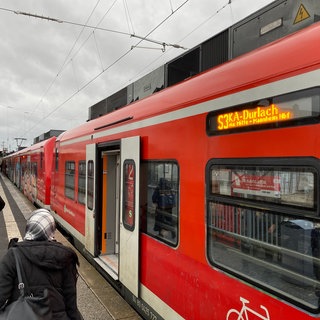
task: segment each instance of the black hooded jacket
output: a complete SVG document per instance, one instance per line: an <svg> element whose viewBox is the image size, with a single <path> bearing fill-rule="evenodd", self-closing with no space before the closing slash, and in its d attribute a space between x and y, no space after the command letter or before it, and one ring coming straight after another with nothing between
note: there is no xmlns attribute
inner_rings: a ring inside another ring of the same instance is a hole
<svg viewBox="0 0 320 320"><path fill-rule="evenodd" d="M78 257L73 250L57 242L51 241L23 241L12 244L17 247L21 258L23 273L22 272L23 281L27 281L25 292L29 294L38 295L42 293L45 288L49 290L50 303L53 313L53 319L61 320L74 319L81 319L77 306L76 285L78 273L77 272ZM12 248L9 249L0 262L0 307L5 304L8 299L8 303L16 300L19 296L18 283L15 260Z"/></svg>

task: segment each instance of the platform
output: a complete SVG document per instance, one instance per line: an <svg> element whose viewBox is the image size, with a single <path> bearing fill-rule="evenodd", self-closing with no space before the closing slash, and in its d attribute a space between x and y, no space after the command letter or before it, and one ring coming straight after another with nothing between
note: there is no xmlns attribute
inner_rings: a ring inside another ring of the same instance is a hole
<svg viewBox="0 0 320 320"><path fill-rule="evenodd" d="M77 253L80 261L79 276L77 287L78 299L78 307L83 316L84 320L115 320L119 319L134 320L142 319L135 311L103 277L98 272L67 240L58 230L56 236L57 241L73 248ZM6 203L6 205L2 212L0 210L0 259L7 250L9 238L18 237L21 241L24 234L26 220L35 208L27 199L5 176L1 174L0 179L0 194Z"/></svg>

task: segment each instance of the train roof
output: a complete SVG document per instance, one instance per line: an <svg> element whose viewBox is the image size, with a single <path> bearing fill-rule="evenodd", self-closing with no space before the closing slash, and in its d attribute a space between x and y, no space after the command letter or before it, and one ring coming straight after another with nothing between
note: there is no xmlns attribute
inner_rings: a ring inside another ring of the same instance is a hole
<svg viewBox="0 0 320 320"><path fill-rule="evenodd" d="M306 28L227 62L197 75L193 77L136 102L67 131L58 138L61 142L101 131L107 128L113 128L122 124L133 122L186 107L235 92L265 83L293 75L309 68L311 70L320 66L320 23L316 23Z"/></svg>
<svg viewBox="0 0 320 320"><path fill-rule="evenodd" d="M4 158L8 158L20 156L25 154L30 153L36 150L40 150L40 148L44 147L51 142L51 143L56 140L56 138L55 136L37 143L28 147L22 149L7 156Z"/></svg>

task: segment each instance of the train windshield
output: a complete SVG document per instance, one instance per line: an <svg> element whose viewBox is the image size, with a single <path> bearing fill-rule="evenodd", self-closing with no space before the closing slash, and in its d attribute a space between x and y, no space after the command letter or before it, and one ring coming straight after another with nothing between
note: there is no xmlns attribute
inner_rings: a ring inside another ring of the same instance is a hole
<svg viewBox="0 0 320 320"><path fill-rule="evenodd" d="M300 159L295 166L281 165L276 161L271 166L255 164L245 165L234 164L242 160L235 161L231 164L218 164L213 162L207 166L207 225L208 257L210 262L252 283L289 300L309 310L315 311L319 309L320 287L320 230L319 211L317 207L319 174L317 161L313 159Z"/></svg>

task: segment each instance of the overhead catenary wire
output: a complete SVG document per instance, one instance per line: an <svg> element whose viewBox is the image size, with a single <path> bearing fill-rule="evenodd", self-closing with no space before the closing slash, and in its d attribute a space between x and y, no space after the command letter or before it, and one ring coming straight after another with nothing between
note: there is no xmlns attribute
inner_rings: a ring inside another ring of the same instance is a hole
<svg viewBox="0 0 320 320"><path fill-rule="evenodd" d="M128 50L100 72L90 80L82 86L75 92L60 104L58 105L46 115L41 119L44 120L57 111L64 105L68 102L80 92L86 88L97 79L104 73L111 68L126 56L132 51L132 48ZM176 12L182 8L189 0L186 0L163 20L150 31L146 36L147 37L140 37L142 38L138 41L137 45L143 41L151 34L156 30L166 21ZM31 132L33 129L39 125L39 122L34 125L34 126L30 128L27 132ZM129 36L133 36L137 37L137 36L129 34L131 35ZM97 27L96 29L101 30L99 29L102 29Z"/></svg>
<svg viewBox="0 0 320 320"><path fill-rule="evenodd" d="M36 14L28 13L20 11L12 11L16 14L20 15L24 15L36 18L38 18L46 20L55 22L59 23L63 23L63 21L59 19L53 18L42 16ZM9 9L8 11L10 11Z"/></svg>
<svg viewBox="0 0 320 320"><path fill-rule="evenodd" d="M216 16L224 9L225 9L229 4L231 9L231 0L228 0L228 3L227 3L221 7L221 8L217 10L210 16L205 20L199 24L199 25L186 35L178 42L180 42L187 38L188 37L193 33L204 25L210 20L214 18Z"/></svg>
<svg viewBox="0 0 320 320"><path fill-rule="evenodd" d="M216 16L231 3L231 0L227 0L230 1L226 4L225 4L211 15L204 21L202 22L188 34L178 41L178 43L180 43L186 39L188 37L194 32L200 28ZM162 56L159 56L151 62L136 74L136 78L137 77L145 72L145 70L151 69L149 68L157 62ZM232 9L230 4L231 13L231 17L232 15ZM149 46L149 49L156 49L154 48L150 48ZM163 49L159 49L162 50L164 53Z"/></svg>
<svg viewBox="0 0 320 320"><path fill-rule="evenodd" d="M130 11L126 0L123 0L124 8L127 22L128 26L128 29L131 34L135 34L134 29L130 14Z"/></svg>
<svg viewBox="0 0 320 320"><path fill-rule="evenodd" d="M101 56L97 41L95 32L93 30L93 36L97 52L101 67L102 70L104 70L103 62Z"/></svg>
<svg viewBox="0 0 320 320"><path fill-rule="evenodd" d="M137 37L146 41L154 41L148 39L147 36L142 37L142 36L135 35L134 33L130 33L122 31L106 28L95 26L91 26L91 25L74 22L69 21L55 18L47 17L35 14L20 11L16 11L8 9L5 11L9 11L19 15L23 15L28 16L35 18L42 19L54 22L67 24L84 27L85 28L97 30L124 35L132 37ZM175 48L180 48L180 46L175 44L175 45L164 42L160 42L168 46L172 46ZM180 8L190 0L187 0L178 7ZM169 16L169 17L177 11L178 10L174 10ZM166 18L165 18L163 22L164 22L168 19ZM4 8L0 8L1 11Z"/></svg>
<svg viewBox="0 0 320 320"><path fill-rule="evenodd" d="M173 7L172 2L173 1L169 0L170 8L171 8L171 12L173 12Z"/></svg>
<svg viewBox="0 0 320 320"><path fill-rule="evenodd" d="M179 48L186 49L178 44L172 44L151 39L149 37L152 33L170 18L174 14L190 0L187 0L174 10L171 10L171 14L170 14L164 19L145 36L144 37L134 34L133 24L132 26L132 30L129 30L129 32L125 32L104 28L98 26L90 26L88 23L84 24L71 22L53 18L47 17L42 17L49 21L61 23L66 23L84 27L82 30L87 28L97 30L106 31L129 36L133 38L140 39L135 46L137 48L142 41L153 42L162 46L169 46L173 48ZM57 106L42 118L42 120L47 119L51 115L57 111L77 94L83 90L91 84L97 79L104 73L116 64L131 52L132 48L128 50L109 65L103 69L97 75L92 78L86 83L80 87L77 88L79 89ZM73 46L61 67L57 76L60 74L66 63L74 48L75 44ZM28 132L31 132L39 123L39 122L29 129ZM0 8L0 10L5 10L10 12L14 12L8 9ZM226 5L220 9L215 13L217 13L223 9ZM36 15L29 15L32 17L39 17ZM172 4L171 0L169 1L172 9ZM210 18L203 23L201 25L210 19ZM232 2L230 0L228 4ZM87 22L90 20L88 18ZM81 36L79 34L78 38ZM49 88L47 91L51 90ZM41 16L38 18L42 18Z"/></svg>
<svg viewBox="0 0 320 320"><path fill-rule="evenodd" d="M172 11L170 15L165 18L161 23L148 33L148 35L143 37L129 32L124 32L107 28L98 27L99 25L114 6L117 0L113 2L105 14L96 26L89 25L88 23L92 15L99 4L100 0L98 0L85 23L85 24L59 19L21 11L13 10L5 8L0 7L0 10L11 12L15 14L20 15L28 16L39 19L47 20L52 22L56 22L60 24L68 24L77 26L81 26L82 28L77 38L66 57L54 79L50 84L34 109L31 113L32 114L38 109L45 97L48 93L67 64L67 62L74 48L80 37L85 29L93 29L93 33L96 29L97 30L119 34L137 38L142 40L140 40L137 45L131 46L130 50L135 48L139 48L139 44L143 41L152 42L158 44L162 46L161 50L165 51L166 46L170 46L174 48L181 49L187 49L176 44L171 44L164 42L148 39L147 36L153 32L167 20L176 12L186 4L190 0L187 0L180 5L176 10ZM126 15L129 16L132 33L134 31L129 12L128 6L125 0ZM110 68L104 68L98 48L96 43L96 47L98 51L98 54L102 68L102 74ZM68 61L72 64L73 73L75 77L73 59L81 49L82 45L77 52L73 56L73 58ZM89 35L85 42L89 39L91 35ZM79 87L77 92L80 92Z"/></svg>
<svg viewBox="0 0 320 320"><path fill-rule="evenodd" d="M79 34L77 38L71 47L58 72L48 87L45 91L38 103L31 113L31 114L35 112L38 108L43 100L50 90L59 76L63 70L73 50L81 36L84 30L86 25L89 21L91 17L98 5L101 0L97 0L96 4L91 12ZM48 21L52 21L56 22L54 20L50 20ZM74 73L74 68L73 71Z"/></svg>
<svg viewBox="0 0 320 320"><path fill-rule="evenodd" d="M118 0L114 0L114 1L108 9L100 20L97 24L95 28L95 30L93 30L91 34L89 34L87 38L83 41L81 45L78 49L73 55L72 58L74 59L82 49L85 44L90 38L93 35L94 31L98 29L98 25L103 21L106 16L114 6L115 4ZM84 25L81 31L81 32L78 37L76 42L77 42L80 36L83 32L87 25L88 24ZM65 60L64 66L65 66L69 63L67 63L68 57ZM75 46L76 45L74 45L71 51L72 51ZM92 15L91 13L90 17ZM68 61L71 62L71 61L72 60ZM69 56L71 55L67 55ZM88 23L88 20L87 21Z"/></svg>

